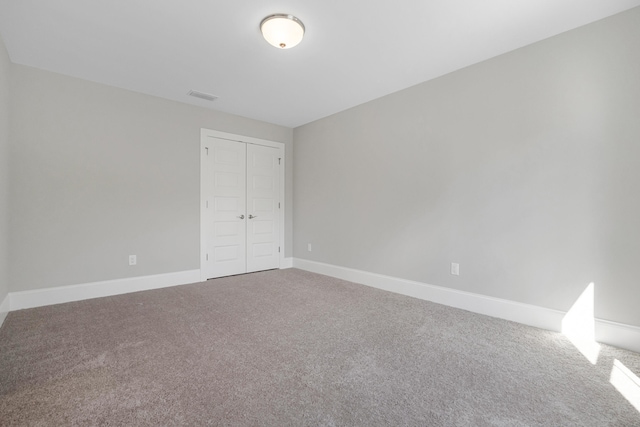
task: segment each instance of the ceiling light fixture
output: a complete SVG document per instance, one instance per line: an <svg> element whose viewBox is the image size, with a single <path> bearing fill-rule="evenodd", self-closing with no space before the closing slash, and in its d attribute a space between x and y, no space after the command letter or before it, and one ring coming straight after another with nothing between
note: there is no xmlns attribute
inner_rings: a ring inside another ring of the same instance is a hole
<svg viewBox="0 0 640 427"><path fill-rule="evenodd" d="M264 38L267 42L275 47L282 49L288 49L293 47L300 43L304 35L305 28L302 22L294 16L286 14L274 14L264 18L260 24L260 28Z"/></svg>

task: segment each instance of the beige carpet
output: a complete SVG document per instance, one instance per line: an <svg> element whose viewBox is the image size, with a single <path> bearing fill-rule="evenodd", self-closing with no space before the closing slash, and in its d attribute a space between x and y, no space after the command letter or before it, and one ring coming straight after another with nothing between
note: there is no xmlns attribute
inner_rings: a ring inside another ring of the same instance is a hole
<svg viewBox="0 0 640 427"><path fill-rule="evenodd" d="M13 312L9 314L0 331L0 425L86 425L373 426L640 426L640 413L608 382L615 358L640 376L640 355L603 345L597 365L592 365L562 335L434 304L302 271L293 269L217 279L203 283Z"/></svg>

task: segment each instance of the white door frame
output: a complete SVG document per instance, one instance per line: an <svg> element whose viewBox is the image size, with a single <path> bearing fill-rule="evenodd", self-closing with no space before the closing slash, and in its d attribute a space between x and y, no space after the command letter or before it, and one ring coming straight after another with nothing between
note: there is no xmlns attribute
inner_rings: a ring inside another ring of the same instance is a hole
<svg viewBox="0 0 640 427"><path fill-rule="evenodd" d="M284 219L285 215L285 145L284 143L255 138L208 129L201 128L200 161L200 246L200 274L202 282L208 279L205 276L203 265L206 255L205 239L203 235L206 201L203 193L204 167L205 146L211 138L216 138L271 147L281 149L282 157L280 172L280 181L279 202L281 207L280 212L280 216L279 239L280 243L279 268L283 268L284 264L285 244L284 232L285 228L285 223Z"/></svg>

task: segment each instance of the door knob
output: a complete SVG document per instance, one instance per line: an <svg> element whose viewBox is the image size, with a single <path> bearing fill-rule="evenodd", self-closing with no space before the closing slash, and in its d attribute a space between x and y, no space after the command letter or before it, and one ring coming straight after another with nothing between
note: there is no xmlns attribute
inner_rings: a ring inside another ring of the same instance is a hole
<svg viewBox="0 0 640 427"><path fill-rule="evenodd" d="M257 218L257 216L254 216L250 214L248 218L250 219Z"/></svg>
<svg viewBox="0 0 640 427"><path fill-rule="evenodd" d="M244 219L245 216L243 215L241 215L236 218L243 219Z"/></svg>

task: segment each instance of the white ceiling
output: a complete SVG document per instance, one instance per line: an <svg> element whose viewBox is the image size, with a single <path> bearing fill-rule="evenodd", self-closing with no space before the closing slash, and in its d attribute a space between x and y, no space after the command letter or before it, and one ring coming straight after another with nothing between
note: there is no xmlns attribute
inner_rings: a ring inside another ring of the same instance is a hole
<svg viewBox="0 0 640 427"><path fill-rule="evenodd" d="M605 17L640 5L640 0L353 0L178 0L0 0L0 32L13 62L153 95L291 127L295 127ZM306 27L305 39L296 48L279 51L262 39L258 26L263 17L274 13L290 13L301 19ZM186 96L191 89L218 95L218 100L209 102Z"/></svg>

